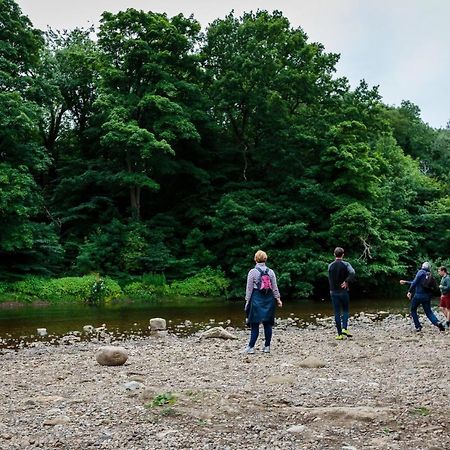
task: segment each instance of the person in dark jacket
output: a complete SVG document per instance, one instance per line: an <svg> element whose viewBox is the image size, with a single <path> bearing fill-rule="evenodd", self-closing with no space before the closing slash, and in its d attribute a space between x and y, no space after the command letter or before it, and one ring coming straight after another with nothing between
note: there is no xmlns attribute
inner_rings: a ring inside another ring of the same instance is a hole
<svg viewBox="0 0 450 450"><path fill-rule="evenodd" d="M256 265L248 272L246 288L245 303L245 309L247 317L247 323L251 329L251 334L249 343L244 352L248 354L255 354L255 346L259 333L260 322L263 324L265 341L263 349L263 353L269 353L272 335L272 328L274 324L275 310L275 304L282 308L282 303L277 283L275 272L266 266L267 255L264 251L258 250L254 257ZM264 274L269 276L271 288L265 291L260 289L261 279Z"/></svg>
<svg viewBox="0 0 450 450"><path fill-rule="evenodd" d="M355 278L355 271L349 262L343 260L344 254L344 250L340 247L336 247L334 251L335 261L329 264L328 269L328 276L331 300L333 305L337 334L336 339L341 341L345 337L352 337L348 330L349 308L349 283Z"/></svg>
<svg viewBox="0 0 450 450"><path fill-rule="evenodd" d="M415 326L416 332L420 332L422 330L422 326L419 320L417 310L420 305L421 305L426 315L430 322L442 331L445 331L445 327L439 321L431 309L431 292L424 286L424 282L427 277L431 275L431 266L429 262L424 262L416 274L414 280L410 281L404 280L400 280L400 285L408 284L409 288L407 294L408 299L411 300L410 312Z"/></svg>

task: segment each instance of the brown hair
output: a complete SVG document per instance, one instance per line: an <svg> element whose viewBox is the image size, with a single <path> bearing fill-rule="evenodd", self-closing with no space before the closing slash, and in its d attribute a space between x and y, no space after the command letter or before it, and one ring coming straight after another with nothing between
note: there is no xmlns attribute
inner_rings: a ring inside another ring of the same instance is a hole
<svg viewBox="0 0 450 450"><path fill-rule="evenodd" d="M334 251L334 255L339 258L341 258L344 254L344 249L340 247L336 247Z"/></svg>
<svg viewBox="0 0 450 450"><path fill-rule="evenodd" d="M441 266L440 265L439 270L444 272L447 273L448 273L447 268L445 266Z"/></svg>

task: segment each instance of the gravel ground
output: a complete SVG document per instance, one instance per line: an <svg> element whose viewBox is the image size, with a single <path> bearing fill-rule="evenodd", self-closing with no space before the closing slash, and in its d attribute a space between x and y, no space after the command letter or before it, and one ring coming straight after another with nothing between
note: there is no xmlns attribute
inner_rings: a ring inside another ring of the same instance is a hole
<svg viewBox="0 0 450 450"><path fill-rule="evenodd" d="M167 449L450 449L450 418L449 381L450 335L426 323L421 334L412 331L409 319L399 316L361 314L351 320L353 338L337 342L330 318L322 319L304 329L296 327L294 318L275 327L271 353L242 354L248 338L247 330L230 330L238 340L201 339L199 334L181 338L169 333L161 337L139 337L111 343L125 347L129 357L125 365L115 367L99 366L94 356L104 342L61 340L60 346L39 342L18 351L1 349L0 449L126 449L130 450Z"/></svg>

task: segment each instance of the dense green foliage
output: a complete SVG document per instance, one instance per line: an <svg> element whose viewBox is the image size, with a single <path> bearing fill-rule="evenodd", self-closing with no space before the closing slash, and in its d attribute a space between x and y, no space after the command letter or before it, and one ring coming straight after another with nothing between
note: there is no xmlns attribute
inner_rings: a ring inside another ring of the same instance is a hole
<svg viewBox="0 0 450 450"><path fill-rule="evenodd" d="M98 274L93 274L77 277L48 278L30 275L25 277L19 281L9 282L0 282L0 302L11 300L27 301L40 300L52 302L83 302L93 304L119 299L131 299L150 300L156 297L169 297L174 298L179 296L200 297L213 297L226 296L229 282L221 271L207 267L193 276L181 281L175 281L169 285L163 275L153 274L144 274L138 277L130 277L121 285L115 280L109 277L102 277Z"/></svg>
<svg viewBox="0 0 450 450"><path fill-rule="evenodd" d="M96 38L91 30L41 33L35 29L12 0L0 1L0 278L8 282L30 276L75 277L97 272L120 281L125 293L146 296L158 291L158 283L146 282L142 275L151 273L165 278L159 289L170 284L172 293L191 295L242 294L254 252L260 247L269 253L269 266L276 270L283 296L323 295L327 291L326 268L335 246L341 245L358 273L359 290L383 290L401 276L411 273L422 259L444 262L450 253L449 198L450 129L434 129L421 121L419 108L406 100L398 107L384 105L378 91L362 81L356 89L334 74L339 55L327 53L321 44L311 43L302 28L293 28L283 13L260 11L216 20L203 32L195 19L130 9L116 14L105 12Z"/></svg>
<svg viewBox="0 0 450 450"><path fill-rule="evenodd" d="M52 302L69 301L81 301L89 303L96 303L100 301L109 301L120 296L123 292L117 282L108 277L100 279L98 275L88 275L81 277L67 277L50 279L32 276L27 277L22 280L10 284L6 291L19 299L31 300L38 299Z"/></svg>

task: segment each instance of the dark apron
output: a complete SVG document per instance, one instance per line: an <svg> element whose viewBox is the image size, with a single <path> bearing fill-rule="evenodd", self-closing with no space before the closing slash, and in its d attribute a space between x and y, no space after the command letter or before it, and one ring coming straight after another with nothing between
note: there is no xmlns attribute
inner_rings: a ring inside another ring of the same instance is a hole
<svg viewBox="0 0 450 450"><path fill-rule="evenodd" d="M249 303L247 314L247 322L249 325L264 322L266 322L272 325L274 324L275 308L275 299L271 290L267 294L255 288L252 293L251 299Z"/></svg>

